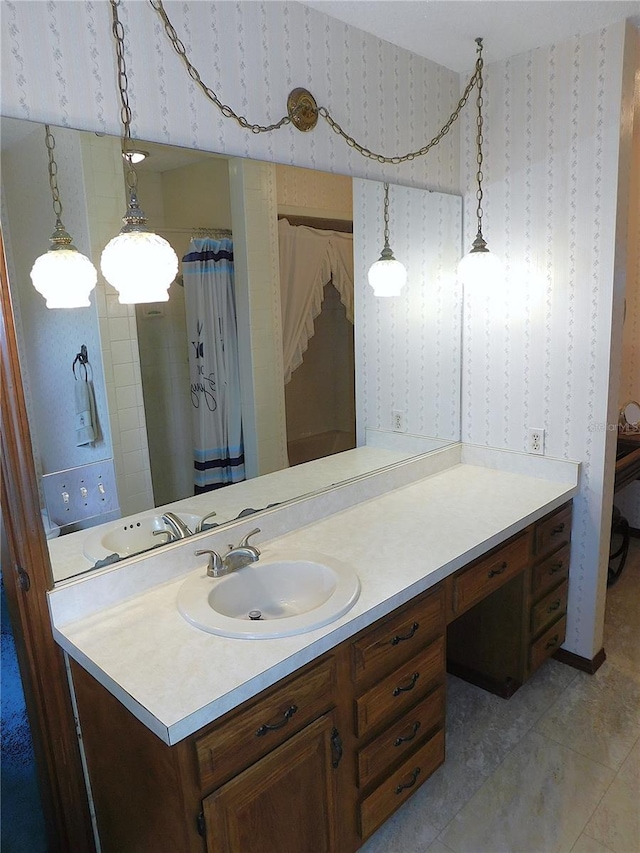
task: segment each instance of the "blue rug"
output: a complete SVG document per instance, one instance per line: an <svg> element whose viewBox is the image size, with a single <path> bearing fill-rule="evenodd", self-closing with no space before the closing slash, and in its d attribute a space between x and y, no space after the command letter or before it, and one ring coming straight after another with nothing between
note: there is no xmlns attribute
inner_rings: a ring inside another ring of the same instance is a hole
<svg viewBox="0 0 640 853"><path fill-rule="evenodd" d="M6 604L4 585L0 580L1 614L1 755L1 783L0 787L1 807L0 848L4 853L47 853L46 833L36 773L31 736L17 660L15 646Z"/></svg>

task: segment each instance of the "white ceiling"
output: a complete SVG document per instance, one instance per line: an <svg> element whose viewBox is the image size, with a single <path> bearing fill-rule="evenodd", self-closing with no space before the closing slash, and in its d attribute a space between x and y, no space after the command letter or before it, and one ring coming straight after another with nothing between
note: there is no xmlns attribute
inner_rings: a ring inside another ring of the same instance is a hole
<svg viewBox="0 0 640 853"><path fill-rule="evenodd" d="M640 27L640 0L625 3L621 0L310 0L306 5L458 72L470 71L475 61L474 38L484 37L484 57L486 62L502 60L539 47L561 42L576 35L593 32L616 21L631 17L635 26Z"/></svg>

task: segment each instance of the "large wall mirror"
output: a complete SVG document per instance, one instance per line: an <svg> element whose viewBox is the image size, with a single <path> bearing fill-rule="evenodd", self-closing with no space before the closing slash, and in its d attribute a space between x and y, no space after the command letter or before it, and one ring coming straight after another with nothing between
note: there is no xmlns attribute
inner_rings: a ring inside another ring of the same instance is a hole
<svg viewBox="0 0 640 853"><path fill-rule="evenodd" d="M89 308L49 310L28 276L35 259L46 250L54 226L43 125L2 117L2 223L43 514L51 536L169 506L200 517L215 510L214 524L235 519L244 509L262 509L459 439L461 294L454 270L461 251L461 198L394 185L390 189L391 241L396 256L408 269L408 283L399 298L377 299L367 284L367 269L379 256L383 242L383 187L382 183L151 143L135 142L148 156L137 166L139 196L152 228L171 243L182 263L168 302L126 306L100 276ZM181 260L200 247L227 240L232 242L238 355L237 398L241 409L245 481L208 492L193 468L198 452L194 409L208 410L208 386L190 376L190 350L198 348L201 330L190 327L191 269ZM98 269L102 248L119 231L127 200L119 138L53 127L64 225ZM95 400L95 440L80 444L77 431L78 383L89 377ZM73 361L85 346L88 365Z"/></svg>

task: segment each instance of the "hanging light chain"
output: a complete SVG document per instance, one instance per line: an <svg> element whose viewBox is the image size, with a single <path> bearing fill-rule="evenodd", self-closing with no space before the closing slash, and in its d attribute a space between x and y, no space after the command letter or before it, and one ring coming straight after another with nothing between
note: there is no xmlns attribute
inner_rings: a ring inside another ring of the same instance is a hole
<svg viewBox="0 0 640 853"><path fill-rule="evenodd" d="M344 139L349 147L353 148L364 157L374 160L382 164L399 164L416 159L417 157L424 156L444 138L458 118L472 91L478 82L480 71L476 62L476 68L465 89L454 111L439 132L424 146L418 150L402 155L389 157L373 152L356 141L353 137L349 136L333 118L325 107L319 107L318 112L327 122L334 131Z"/></svg>
<svg viewBox="0 0 640 853"><path fill-rule="evenodd" d="M128 187L135 190L137 186L137 174L129 152L129 148L131 140L131 128L132 114L128 97L128 80L126 64L124 40L125 32L118 15L118 8L121 0L110 0L112 12L112 32L115 40L117 61L118 87L121 103L120 115L123 127L122 142L122 153L128 165L126 178Z"/></svg>
<svg viewBox="0 0 640 853"><path fill-rule="evenodd" d="M478 236L482 236L482 224L483 210L482 206L483 194L482 184L483 180L483 153L482 149L483 141L483 115L482 111L483 103L483 79L482 72L483 68L482 47L482 38L477 38L476 42L478 46L478 58L476 64L477 86L477 97L476 101L477 109L477 133L476 137L477 155L477 170L476 175L477 189L476 193L477 205L476 211L478 228Z"/></svg>
<svg viewBox="0 0 640 853"><path fill-rule="evenodd" d="M56 217L56 224L62 227L61 217L63 209L57 183L57 174L58 170L57 163L54 157L55 139L48 124L45 124L45 142L48 154L48 167L49 181L52 197L52 204L54 213Z"/></svg>
<svg viewBox="0 0 640 853"><path fill-rule="evenodd" d="M389 225L389 184L384 182L384 248L390 248L389 245L390 234Z"/></svg>
<svg viewBox="0 0 640 853"><path fill-rule="evenodd" d="M323 117L335 133L342 137L349 146L365 157L380 163L397 165L425 155L445 137L459 116L475 86L482 86L482 39L476 39L479 46L479 54L474 71L455 109L439 132L423 147L415 151L402 155L388 157L370 150L346 133L325 107L318 107L317 114ZM182 60L190 76L211 102L215 104L225 117L234 119L240 126L256 134L273 131L292 123L292 114L285 116L273 124L264 126L251 123L244 117L234 112L232 108L222 102L211 88L204 83L199 72L188 58L184 44L171 23L161 0L148 0L162 21L165 31L174 49ZM117 0L111 0L112 4Z"/></svg>
<svg viewBox="0 0 640 853"><path fill-rule="evenodd" d="M234 119L242 128L249 130L255 134L276 130L292 122L288 115L283 117L276 123L264 126L249 122L245 117L234 112L232 108L221 101L213 90L203 82L198 71L188 58L184 44L178 36L176 31L169 19L161 0L150 0L151 5L159 15L163 23L165 31L174 49L182 60L190 76L201 89L207 98L215 104L225 117Z"/></svg>

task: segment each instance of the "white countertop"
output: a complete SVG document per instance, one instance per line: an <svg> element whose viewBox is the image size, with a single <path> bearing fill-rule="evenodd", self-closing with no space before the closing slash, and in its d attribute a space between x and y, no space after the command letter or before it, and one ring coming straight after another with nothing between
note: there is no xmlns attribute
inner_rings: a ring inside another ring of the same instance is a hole
<svg viewBox="0 0 640 853"><path fill-rule="evenodd" d="M191 513L203 517L214 509L217 515L210 520L219 525L235 519L239 513L248 508L260 510L270 505L288 501L399 462L411 455L429 450L437 442L410 436L400 436L406 442L396 441L396 448L382 446L386 434L378 433L373 437L379 443L361 447L240 482L221 489L177 501L126 517L129 523L152 514L159 515L167 511ZM60 582L93 570L93 562L83 555L83 545L89 529L92 533L113 526L113 521L47 540L54 580Z"/></svg>
<svg viewBox="0 0 640 853"><path fill-rule="evenodd" d="M124 599L73 622L73 607L65 609L64 596L73 596L73 583L50 593L54 635L61 646L165 742L172 745L349 637L576 495L578 464L553 460L547 465L520 454L504 454L479 448L461 454L482 464L455 464L413 483L365 501L271 541L255 537L266 557L270 547L314 550L350 563L360 576L361 594L353 609L335 622L312 632L280 639L258 640L229 639L207 633L188 624L177 611L176 598L185 573L133 595L128 588ZM138 561L137 572L153 572L157 556ZM101 584L109 583L109 574L102 574ZM91 576L74 584L91 584ZM90 587L79 589L84 595Z"/></svg>

